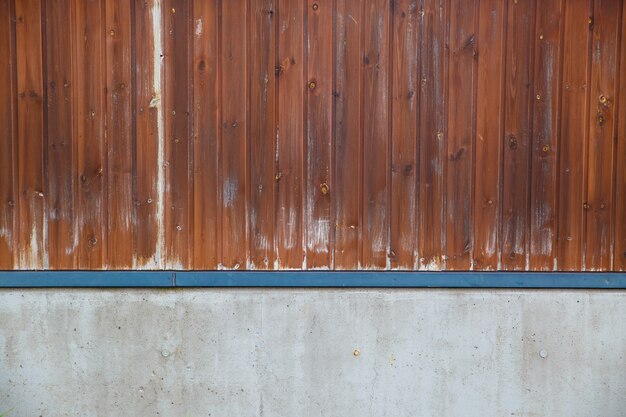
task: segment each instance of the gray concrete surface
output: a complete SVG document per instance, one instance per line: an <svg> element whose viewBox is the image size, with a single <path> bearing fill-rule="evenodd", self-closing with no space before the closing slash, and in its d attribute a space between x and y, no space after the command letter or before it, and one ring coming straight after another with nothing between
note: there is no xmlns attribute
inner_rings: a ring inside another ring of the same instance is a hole
<svg viewBox="0 0 626 417"><path fill-rule="evenodd" d="M260 416L378 416L487 417L524 416L611 417L626 416L626 292L578 291L336 290L33 290L0 292L0 411L13 410L10 417L101 416L229 417Z"/></svg>

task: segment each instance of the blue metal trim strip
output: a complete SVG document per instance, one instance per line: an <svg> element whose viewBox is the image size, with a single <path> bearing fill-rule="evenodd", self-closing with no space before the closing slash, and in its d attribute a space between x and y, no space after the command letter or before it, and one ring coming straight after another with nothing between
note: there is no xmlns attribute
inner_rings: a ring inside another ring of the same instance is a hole
<svg viewBox="0 0 626 417"><path fill-rule="evenodd" d="M37 271L0 271L0 288L83 287L293 287L403 288L532 288L579 289L626 289L626 273L581 273L455 272L366 272L292 271L270 272L233 271Z"/></svg>

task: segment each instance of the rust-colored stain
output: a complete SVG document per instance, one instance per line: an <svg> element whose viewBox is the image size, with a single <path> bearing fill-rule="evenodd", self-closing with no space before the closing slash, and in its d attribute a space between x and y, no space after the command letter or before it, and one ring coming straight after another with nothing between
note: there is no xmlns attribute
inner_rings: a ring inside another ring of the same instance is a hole
<svg viewBox="0 0 626 417"><path fill-rule="evenodd" d="M626 271L626 8L621 0L393 0L237 0L219 1L197 0L10 0L0 1L0 269L201 269L522 270Z"/></svg>

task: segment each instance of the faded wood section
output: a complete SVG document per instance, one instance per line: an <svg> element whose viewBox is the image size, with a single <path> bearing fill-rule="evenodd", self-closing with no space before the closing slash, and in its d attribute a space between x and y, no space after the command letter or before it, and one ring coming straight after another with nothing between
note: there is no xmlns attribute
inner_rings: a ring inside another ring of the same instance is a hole
<svg viewBox="0 0 626 417"><path fill-rule="evenodd" d="M6 0L0 8L0 269L165 269L506 270L624 271L626 267L626 9L622 0L299 0L134 0Z"/></svg>

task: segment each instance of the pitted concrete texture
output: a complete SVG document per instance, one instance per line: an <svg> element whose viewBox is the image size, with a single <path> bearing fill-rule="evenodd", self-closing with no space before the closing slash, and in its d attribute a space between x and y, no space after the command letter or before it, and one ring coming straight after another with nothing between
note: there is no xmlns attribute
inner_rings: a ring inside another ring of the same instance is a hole
<svg viewBox="0 0 626 417"><path fill-rule="evenodd" d="M227 417L259 416L312 417L322 416L459 417L613 417L626 416L626 291L400 290L332 290L255 289L131 290L13 290L0 292L0 412L12 410L10 417L102 416Z"/></svg>

